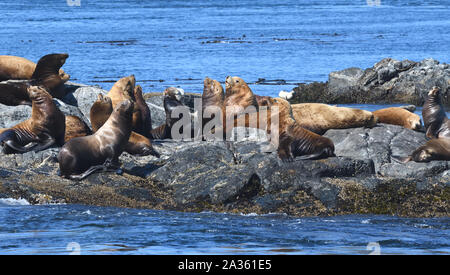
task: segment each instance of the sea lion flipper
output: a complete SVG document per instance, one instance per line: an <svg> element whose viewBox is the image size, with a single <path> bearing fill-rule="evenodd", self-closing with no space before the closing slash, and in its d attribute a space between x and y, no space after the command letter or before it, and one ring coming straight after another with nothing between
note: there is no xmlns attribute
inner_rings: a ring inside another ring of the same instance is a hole
<svg viewBox="0 0 450 275"><path fill-rule="evenodd" d="M434 138L432 127L431 126L429 127L428 128L426 132L426 137L430 139Z"/></svg>
<svg viewBox="0 0 450 275"><path fill-rule="evenodd" d="M411 156L405 157L396 156L392 155L391 158L393 160L396 162L401 163L406 163L412 160L412 157Z"/></svg>
<svg viewBox="0 0 450 275"><path fill-rule="evenodd" d="M303 160L316 159L320 157L323 153L323 151L320 152L312 154L304 155L295 157L297 158L295 159Z"/></svg>

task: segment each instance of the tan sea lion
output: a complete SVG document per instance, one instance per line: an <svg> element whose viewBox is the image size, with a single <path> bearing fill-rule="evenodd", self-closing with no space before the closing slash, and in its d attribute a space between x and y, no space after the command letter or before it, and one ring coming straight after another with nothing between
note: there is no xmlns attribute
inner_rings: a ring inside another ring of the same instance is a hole
<svg viewBox="0 0 450 275"><path fill-rule="evenodd" d="M433 87L433 89L429 91L427 100L425 102L422 111L422 115L426 132L426 136L429 138L441 138L445 137L450 138L450 120L448 119L441 101L440 92L440 87Z"/></svg>
<svg viewBox="0 0 450 275"><path fill-rule="evenodd" d="M112 102L113 108L118 104L125 100L130 100L134 101L134 92L136 80L134 75L129 75L131 76L124 77L118 80L113 86L107 94L106 96L110 98Z"/></svg>
<svg viewBox="0 0 450 275"><path fill-rule="evenodd" d="M350 108L330 106L331 105L316 103L304 103L300 104L293 104L292 107L293 114L295 119L300 126L315 133L322 135L329 129L343 129L359 127L372 127L376 125L377 119L372 113L368 111Z"/></svg>
<svg viewBox="0 0 450 275"><path fill-rule="evenodd" d="M67 142L71 139L77 137L87 136L92 134L92 132L88 125L81 119L79 117L70 115L66 115L65 118L65 134L64 141Z"/></svg>
<svg viewBox="0 0 450 275"><path fill-rule="evenodd" d="M99 94L97 99L92 106L90 110L90 118L92 126L94 132L97 132L104 124L108 119L113 111L112 103L110 98L101 94ZM141 156L152 155L158 157L160 156L158 152L154 150L153 146L148 138L133 131L132 131L129 138L128 142L125 146L125 151L130 154L135 155Z"/></svg>
<svg viewBox="0 0 450 275"><path fill-rule="evenodd" d="M119 158L128 142L132 130L131 121L132 123L133 102L129 100L125 100L117 105L108 119L103 126L92 135L81 137L77 137L70 140L63 146L58 155L58 159L60 170L60 175L66 178L77 180L83 179L98 170L109 171L113 170L117 171L120 167Z"/></svg>
<svg viewBox="0 0 450 275"><path fill-rule="evenodd" d="M68 54L50 54L42 57L38 62L30 80L16 81L12 80L0 83L0 103L7 105L19 105L16 103L30 105L31 101L27 96L27 88L30 86L43 86L49 93L53 97L61 99L65 96L65 91L64 82L59 74L59 70L68 57Z"/></svg>
<svg viewBox="0 0 450 275"><path fill-rule="evenodd" d="M0 55L0 81L11 80L31 80L34 72L36 68L36 63L33 62L25 58L21 57L4 55ZM70 79L70 75L66 74L63 69L59 69L59 75L62 81L66 82Z"/></svg>
<svg viewBox="0 0 450 275"><path fill-rule="evenodd" d="M3 147L3 153L22 153L30 151L38 151L43 150L55 144L64 145L65 123L65 116L58 108L54 102L50 94L42 87L35 86L31 86L27 88L28 95L32 102L32 112L30 118L10 128L0 130L0 143Z"/></svg>
<svg viewBox="0 0 450 275"><path fill-rule="evenodd" d="M223 113L224 109L224 91L222 85L217 81L208 77L204 78L204 87L202 95L202 128L209 122L215 118L215 112L219 110ZM217 118L221 121L224 119Z"/></svg>
<svg viewBox="0 0 450 275"><path fill-rule="evenodd" d="M378 117L378 123L382 123L402 126L405 128L420 131L422 128L422 123L419 115L413 113L405 109L398 107L392 107L388 108L382 109L372 112L374 116Z"/></svg>
<svg viewBox="0 0 450 275"><path fill-rule="evenodd" d="M404 163L411 161L420 162L429 162L433 160L443 160L450 161L450 138L437 138L439 139L434 138L426 142L426 144L421 146L414 151L410 156L406 157L402 157L392 156L393 160Z"/></svg>

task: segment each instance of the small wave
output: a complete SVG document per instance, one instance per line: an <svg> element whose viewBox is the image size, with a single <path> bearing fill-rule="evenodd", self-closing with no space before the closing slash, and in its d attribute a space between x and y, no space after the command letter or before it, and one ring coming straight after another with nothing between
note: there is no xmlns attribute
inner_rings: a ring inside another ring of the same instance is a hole
<svg viewBox="0 0 450 275"><path fill-rule="evenodd" d="M364 224L369 224L370 223L370 219L365 219L367 220L362 220L361 223Z"/></svg>
<svg viewBox="0 0 450 275"><path fill-rule="evenodd" d="M21 205L30 205L30 204L27 200L22 198L18 199L8 198L3 198L1 199L0 200L0 205L14 206Z"/></svg>

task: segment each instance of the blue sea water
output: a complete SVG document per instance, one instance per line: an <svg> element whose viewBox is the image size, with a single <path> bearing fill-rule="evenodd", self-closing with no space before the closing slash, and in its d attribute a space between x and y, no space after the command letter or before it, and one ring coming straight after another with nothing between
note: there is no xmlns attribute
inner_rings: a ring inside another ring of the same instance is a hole
<svg viewBox="0 0 450 275"><path fill-rule="evenodd" d="M281 89L290 90L300 82L326 81L329 72L355 66L366 68L386 57L418 61L431 57L445 63L450 63L450 1L446 0L381 0L379 6L367 5L376 1L357 0L289 1L258 0L220 1L194 0L190 1L96 0L80 0L80 6L69 6L66 0L33 1L29 0L3 0L0 6L0 54L22 56L36 62L42 55L54 52L68 52L70 56L63 68L71 75L73 81L109 89L117 79L133 73L146 92L161 91L169 86L180 86L187 92L202 92L203 78L207 76L223 82L228 75L240 76L248 82L255 94L276 96ZM24 201L0 200L0 254L66 254L79 247L81 254L277 254L369 254L368 243L378 243L382 254L450 254L450 218L422 219L410 219L386 216L343 216L327 218L297 218L280 215L240 215L205 213L185 213L71 205L31 206ZM260 78L285 81L283 85L253 85ZM384 106L374 105L357 106L369 110Z"/></svg>

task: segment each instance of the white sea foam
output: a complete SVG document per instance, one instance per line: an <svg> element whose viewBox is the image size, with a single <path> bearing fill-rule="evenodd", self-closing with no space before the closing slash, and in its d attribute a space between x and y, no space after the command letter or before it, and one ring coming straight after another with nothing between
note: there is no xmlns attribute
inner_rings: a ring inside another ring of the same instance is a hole
<svg viewBox="0 0 450 275"><path fill-rule="evenodd" d="M9 206L26 205L30 205L30 203L25 199L19 198L21 199L5 198L1 198L0 201L0 206Z"/></svg>

